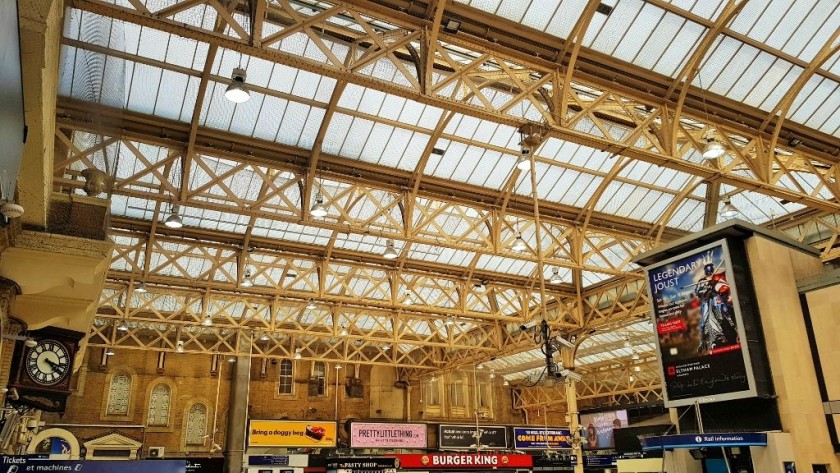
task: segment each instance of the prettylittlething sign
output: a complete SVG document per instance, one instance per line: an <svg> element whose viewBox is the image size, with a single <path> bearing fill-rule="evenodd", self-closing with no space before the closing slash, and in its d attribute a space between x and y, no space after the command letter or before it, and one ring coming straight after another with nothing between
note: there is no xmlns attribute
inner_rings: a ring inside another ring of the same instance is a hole
<svg viewBox="0 0 840 473"><path fill-rule="evenodd" d="M423 424L374 423L352 422L351 427L350 443L352 448L427 448L427 426Z"/></svg>

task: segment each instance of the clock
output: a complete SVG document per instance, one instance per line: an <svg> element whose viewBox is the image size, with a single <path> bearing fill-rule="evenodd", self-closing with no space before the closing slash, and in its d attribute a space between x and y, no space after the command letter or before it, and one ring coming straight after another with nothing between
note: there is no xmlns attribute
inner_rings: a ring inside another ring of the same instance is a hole
<svg viewBox="0 0 840 473"><path fill-rule="evenodd" d="M64 412L66 404L66 400L71 392L70 383L74 362L83 333L52 327L29 332L29 336L36 341L34 347L29 348L21 341L16 342L11 368L8 387L16 389L17 399L9 398L10 402L53 412Z"/></svg>
<svg viewBox="0 0 840 473"><path fill-rule="evenodd" d="M25 357L25 365L27 374L33 382L45 386L51 386L60 382L70 374L72 361L70 358L69 351L66 345L59 341L51 339L45 339L37 342L36 346L28 350Z"/></svg>

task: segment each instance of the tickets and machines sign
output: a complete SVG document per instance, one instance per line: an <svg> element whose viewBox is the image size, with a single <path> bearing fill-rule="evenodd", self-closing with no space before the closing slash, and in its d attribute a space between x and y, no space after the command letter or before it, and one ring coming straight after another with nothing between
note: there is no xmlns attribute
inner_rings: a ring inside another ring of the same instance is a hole
<svg viewBox="0 0 840 473"><path fill-rule="evenodd" d="M657 334L656 340L664 381L665 407L692 405L695 401L710 402L756 397L757 391L733 274L733 268L726 240L720 240L650 266L645 269L653 309L652 313Z"/></svg>
<svg viewBox="0 0 840 473"><path fill-rule="evenodd" d="M571 449L569 429L559 428L537 428L513 427L514 447L515 450L542 450Z"/></svg>
<svg viewBox="0 0 840 473"><path fill-rule="evenodd" d="M439 445L441 449L463 449L476 448L476 429L478 428L480 437L479 444L484 448L498 448L502 449L507 448L507 429L502 426L489 426L483 425L479 426L471 425L439 425L438 437L439 439Z"/></svg>
<svg viewBox="0 0 840 473"><path fill-rule="evenodd" d="M0 456L0 473L52 472L111 473L115 472L126 473L147 473L151 471L158 473L186 473L187 460L154 460L120 461L52 460L47 459L31 458L20 456Z"/></svg>
<svg viewBox="0 0 840 473"><path fill-rule="evenodd" d="M410 454L396 455L403 469L415 469L428 470L443 469L447 470L460 469L469 469L487 471L487 469L500 469L531 468L533 464L532 456L519 454L485 454L481 453L469 454L452 454L438 453L436 454Z"/></svg>
<svg viewBox="0 0 840 473"><path fill-rule="evenodd" d="M248 437L248 445L252 447L267 447L312 448L332 447L336 445L337 438L336 423L320 421L291 421L269 420L251 420L249 424Z"/></svg>
<svg viewBox="0 0 840 473"><path fill-rule="evenodd" d="M422 424L379 423L352 422L350 436L351 448L392 448L402 449L411 448L424 449L428 447L427 440L427 426Z"/></svg>

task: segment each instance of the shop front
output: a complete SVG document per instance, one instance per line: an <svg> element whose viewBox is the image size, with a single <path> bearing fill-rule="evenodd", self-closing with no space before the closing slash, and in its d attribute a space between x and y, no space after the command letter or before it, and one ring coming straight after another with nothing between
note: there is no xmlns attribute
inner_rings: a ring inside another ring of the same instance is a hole
<svg viewBox="0 0 840 473"><path fill-rule="evenodd" d="M399 459L392 457L342 457L328 459L326 469L327 473L395 473L399 465Z"/></svg>
<svg viewBox="0 0 840 473"><path fill-rule="evenodd" d="M419 470L443 473L455 473L467 471L522 472L531 472L533 467L533 460L531 455L521 454L493 453L431 453L427 454L404 454L394 456L398 461L398 471L404 471L409 472Z"/></svg>

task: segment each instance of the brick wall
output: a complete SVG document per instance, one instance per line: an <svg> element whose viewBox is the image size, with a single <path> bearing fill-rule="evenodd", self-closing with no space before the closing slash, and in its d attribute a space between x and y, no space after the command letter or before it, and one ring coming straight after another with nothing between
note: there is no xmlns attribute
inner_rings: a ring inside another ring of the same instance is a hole
<svg viewBox="0 0 840 473"><path fill-rule="evenodd" d="M212 428L218 391L218 414L216 421L215 442L224 447L224 441L232 365L221 358L219 376L210 376L211 358L206 355L168 353L162 373L157 371L158 353L132 350L117 350L104 369L100 369L101 349L90 349L87 354L83 367L74 377L75 392L68 400L67 412L62 416L45 412L44 419L48 424L73 424L68 429L78 436L81 443L109 432L114 431L143 442L143 456L150 446L163 446L167 456L220 455L211 451ZM335 370L333 365L327 365L327 393L323 396L309 396L309 386L312 363L303 359L294 363L294 389L291 395L279 394L279 373L280 363L255 359L252 364L249 398L250 417L256 419L307 419L336 420L336 373L338 373L338 419L399 421L404 419L406 389L394 386L396 371L390 367L357 366ZM132 395L128 416L106 416L107 393L111 378L121 370L132 375ZM173 391L169 427L145 427L151 388L159 382L167 382ZM208 405L208 432L211 436L203 447L186 447L184 440L187 408L198 400ZM493 383L493 417L481 421L488 424L522 424L521 412L512 412L510 390L497 378ZM411 421L434 423L474 423L471 407L468 414L424 416L419 387L413 386L411 394ZM346 377L353 374L361 378L363 397L349 398L345 389ZM430 428L431 442L435 442L435 428ZM343 428L339 428L340 438L347 440ZM472 385L468 383L467 392L472 400Z"/></svg>

